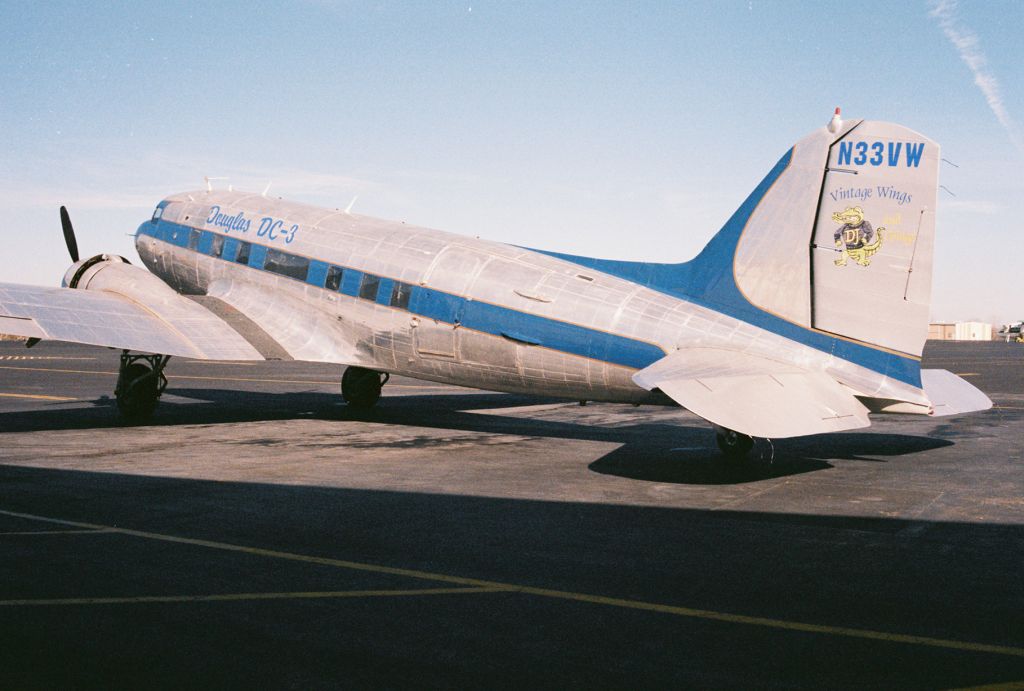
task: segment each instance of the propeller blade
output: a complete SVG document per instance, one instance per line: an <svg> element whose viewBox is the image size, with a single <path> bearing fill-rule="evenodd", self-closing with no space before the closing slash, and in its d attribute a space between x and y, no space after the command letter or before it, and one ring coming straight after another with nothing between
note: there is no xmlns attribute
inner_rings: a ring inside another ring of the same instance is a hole
<svg viewBox="0 0 1024 691"><path fill-rule="evenodd" d="M65 206L60 206L60 212L61 224L65 241L73 263L79 261L79 253L73 227L67 210Z"/></svg>

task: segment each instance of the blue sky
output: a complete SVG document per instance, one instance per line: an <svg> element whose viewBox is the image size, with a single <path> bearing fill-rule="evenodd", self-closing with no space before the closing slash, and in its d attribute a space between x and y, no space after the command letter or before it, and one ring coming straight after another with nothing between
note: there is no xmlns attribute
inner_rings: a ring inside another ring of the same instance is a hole
<svg viewBox="0 0 1024 691"><path fill-rule="evenodd" d="M699 251L785 150L842 106L844 116L896 121L937 140L956 167L944 166L941 182L956 195L940 192L932 317L941 320L979 319L998 323L1024 318L1024 175L1024 93L1023 2L977 2L913 2L515 3L476 2L118 3L0 2L0 213L4 214L2 281L57 285L68 263L60 236L57 206L69 205L83 253L113 252L136 258L129 235L164 195L203 186L203 176L227 176L236 188L257 190L316 204L345 207L357 194L356 212L517 244L604 257L658 261L685 260Z"/></svg>

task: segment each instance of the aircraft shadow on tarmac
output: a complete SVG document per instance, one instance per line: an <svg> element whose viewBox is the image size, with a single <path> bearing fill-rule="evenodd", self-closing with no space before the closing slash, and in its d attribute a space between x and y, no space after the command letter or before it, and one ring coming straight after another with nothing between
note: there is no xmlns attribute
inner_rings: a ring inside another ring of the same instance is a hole
<svg viewBox="0 0 1024 691"><path fill-rule="evenodd" d="M933 437L877 433L837 433L773 441L758 440L748 459L738 462L724 459L714 447L708 431L696 428L678 428L682 432L689 432L696 443L704 442L705 447L683 448L632 448L627 444L592 463L589 467L596 472L633 479L663 483L715 485L745 483L833 468L831 460L885 462L884 458L915 453L952 445L951 441Z"/></svg>
<svg viewBox="0 0 1024 691"><path fill-rule="evenodd" d="M758 443L745 462L726 462L717 450L710 428L654 421L638 423L615 422L615 412L608 414L609 424L588 424L520 415L488 414L487 410L553 403L555 399L485 392L421 396L396 396L382 400L382 406L365 413L346 408L339 395L316 392L272 393L203 388L170 390L148 426L240 423L292 419L311 419L364 421L381 424L560 439L617 443L617 448L589 465L594 472L638 480L664 483L714 485L745 483L833 468L830 460L882 462L887 458L953 445L948 439L911 435L870 433L840 433ZM9 432L123 427L112 398L104 396L93 401L92 406L69 409L59 405L40 410L0 414L0 429ZM382 448L393 442L381 440Z"/></svg>
<svg viewBox="0 0 1024 691"><path fill-rule="evenodd" d="M138 530L355 562L696 608L1006 645L1020 643L1019 615L1006 605L1019 599L1021 526L833 515L672 508L172 478L0 465L4 509ZM492 687L497 679L533 688L759 686L769 673L779 686L941 688L1017 679L1021 658L811 634L529 596L490 594L487 601L428 597L315 600L306 605L259 602L118 606L68 612L68 608L8 608L0 624L7 687L101 686L180 687L200 678L221 686L306 686ZM248 592L309 589L424 587L372 572L300 567L299 562L263 559L245 552L120 536L69 536L6 544L19 555L0 566L9 592L86 594ZM7 530L41 528L6 519Z"/></svg>

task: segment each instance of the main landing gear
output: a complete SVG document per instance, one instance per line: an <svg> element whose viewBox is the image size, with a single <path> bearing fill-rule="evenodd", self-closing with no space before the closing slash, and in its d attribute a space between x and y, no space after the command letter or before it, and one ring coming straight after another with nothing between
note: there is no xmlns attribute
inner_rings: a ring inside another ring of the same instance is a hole
<svg viewBox="0 0 1024 691"><path fill-rule="evenodd" d="M730 460L741 460L745 458L753 447L754 441L752 437L723 427L715 427L717 445L725 457Z"/></svg>
<svg viewBox="0 0 1024 691"><path fill-rule="evenodd" d="M361 410L368 410L375 406L381 395L382 387L390 379L390 374L359 367L348 367L343 374L341 382L341 389L342 395L347 404L354 409Z"/></svg>
<svg viewBox="0 0 1024 691"><path fill-rule="evenodd" d="M127 350L123 350L121 356L118 379L115 391L115 395L118 408L123 418L133 423L150 418L168 382L162 371L171 357L166 355L132 354Z"/></svg>

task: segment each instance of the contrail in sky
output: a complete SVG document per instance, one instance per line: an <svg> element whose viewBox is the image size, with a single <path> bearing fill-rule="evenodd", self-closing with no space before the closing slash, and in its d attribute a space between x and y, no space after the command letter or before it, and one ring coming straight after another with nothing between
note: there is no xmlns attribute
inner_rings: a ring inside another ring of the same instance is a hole
<svg viewBox="0 0 1024 691"><path fill-rule="evenodd" d="M980 50L978 36L962 24L957 15L958 5L957 0L932 0L930 16L936 19L941 29L957 51L960 57L974 75L974 82L982 92L990 108L1000 123L1008 133L1011 140L1020 152L1024 154L1024 139L1019 130L1018 126L1008 112L1002 98L998 79L987 70L987 63L984 53Z"/></svg>

